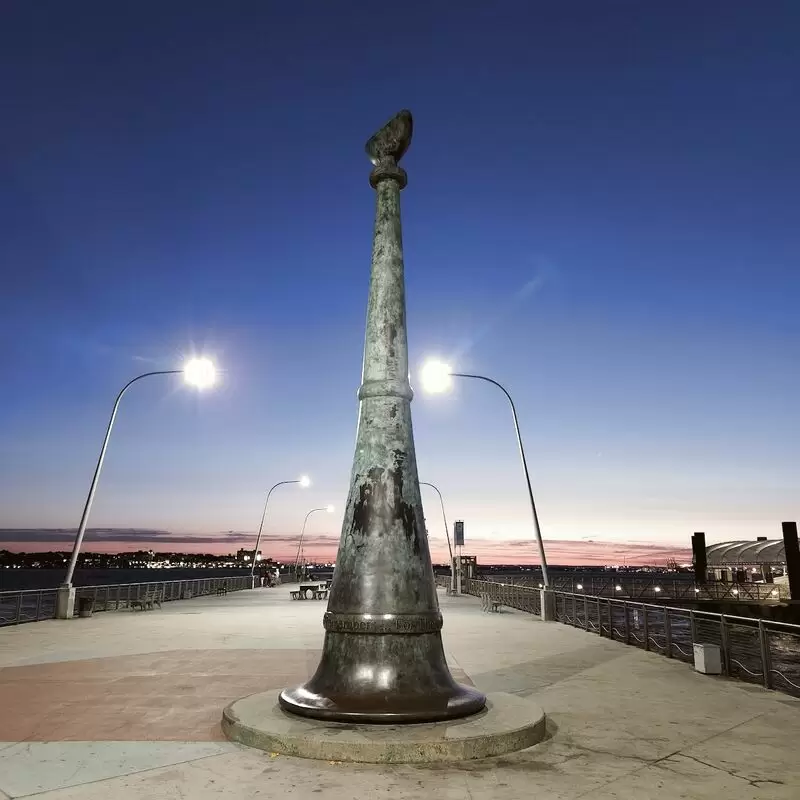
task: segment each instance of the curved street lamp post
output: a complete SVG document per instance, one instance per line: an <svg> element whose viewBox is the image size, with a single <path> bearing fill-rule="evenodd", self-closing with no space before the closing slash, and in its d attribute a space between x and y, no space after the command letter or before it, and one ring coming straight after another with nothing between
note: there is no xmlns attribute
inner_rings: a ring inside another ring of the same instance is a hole
<svg viewBox="0 0 800 800"><path fill-rule="evenodd" d="M283 485L298 484L304 488L310 486L310 480L306 475L294 480L281 481L273 485L268 491L261 518L256 541L251 560L251 566L250 575L253 582L253 586L255 585L254 572L257 560L258 553L269 500L273 490Z"/></svg>
<svg viewBox="0 0 800 800"><path fill-rule="evenodd" d="M432 392L441 392L449 388L449 377L456 377L480 380L492 384L501 390L510 404L518 446L531 508L535 536L540 558L544 588L549 589L550 585L545 552L540 527L538 515L532 491L528 467L521 435L518 418L514 402L509 392L497 381L486 376L466 373L452 372L447 365L436 361L432 361L427 363L422 371L422 380L428 390Z"/></svg>
<svg viewBox="0 0 800 800"><path fill-rule="evenodd" d="M449 531L442 494L438 488L434 484L427 482L419 481L420 486L424 485L434 489L439 497L442 514L447 541L450 559L450 587L448 593L452 595L455 591L454 560Z"/></svg>
<svg viewBox="0 0 800 800"><path fill-rule="evenodd" d="M332 514L335 506L329 505L325 507L315 508L311 510L306 514L301 531L301 535L298 544L298 548L294 568L295 576L298 581L299 579L297 576L299 575L300 564L304 534L309 517L316 512L325 511Z"/></svg>
<svg viewBox="0 0 800 800"><path fill-rule="evenodd" d="M126 383L116 397L79 525L73 547L64 582L58 589L56 608L56 619L71 619L74 613L75 588L71 585L84 536L113 427L122 397L131 385L147 377L162 375L183 374L187 382L199 389L206 388L212 385L215 379L214 365L207 359L192 359L181 369L151 371L137 376Z"/></svg>

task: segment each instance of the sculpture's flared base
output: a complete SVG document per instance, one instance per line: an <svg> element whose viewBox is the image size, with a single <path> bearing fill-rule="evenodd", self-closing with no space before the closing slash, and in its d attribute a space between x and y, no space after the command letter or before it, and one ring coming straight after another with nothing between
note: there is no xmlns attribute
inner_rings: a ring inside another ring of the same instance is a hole
<svg viewBox="0 0 800 800"><path fill-rule="evenodd" d="M480 712L485 706L485 696L474 689L454 682L451 693L431 696L363 695L356 699L346 696L324 695L311 691L307 684L291 690L283 690L278 697L281 708L290 713L310 718L342 722L363 723L407 724L442 721L464 717Z"/></svg>
<svg viewBox="0 0 800 800"><path fill-rule="evenodd" d="M475 688L459 684L451 676L444 657L439 631L420 635L365 635L328 632L319 666L314 676L304 685L281 692L278 698L281 708L290 713L316 719L356 723L408 724L439 721L469 716L484 709L486 697Z"/></svg>

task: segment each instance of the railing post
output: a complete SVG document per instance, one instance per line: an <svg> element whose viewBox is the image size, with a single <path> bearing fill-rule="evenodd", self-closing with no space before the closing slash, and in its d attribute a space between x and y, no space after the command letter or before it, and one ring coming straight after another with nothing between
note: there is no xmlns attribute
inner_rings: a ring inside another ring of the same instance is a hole
<svg viewBox="0 0 800 800"><path fill-rule="evenodd" d="M666 643L666 655L669 659L673 657L672 648L672 640L671 621L669 609L665 607L664 612L665 639Z"/></svg>
<svg viewBox="0 0 800 800"><path fill-rule="evenodd" d="M15 616L15 620L14 625L19 624L21 615L23 593L21 591L17 594L17 600Z"/></svg>
<svg viewBox="0 0 800 800"><path fill-rule="evenodd" d="M624 627L625 643L630 646L630 635L629 612L628 605L627 601L623 601L624 619Z"/></svg>
<svg viewBox="0 0 800 800"><path fill-rule="evenodd" d="M602 637L602 619L600 607L601 602L599 596L596 601L597 615L597 624L598 634Z"/></svg>
<svg viewBox="0 0 800 800"><path fill-rule="evenodd" d="M41 589L37 594L36 618L36 621L39 621L40 617L40 613L42 598L42 594Z"/></svg>
<svg viewBox="0 0 800 800"><path fill-rule="evenodd" d="M584 623L584 627L587 632L589 629L589 611L588 598L584 594L584 617L585 615Z"/></svg>
<svg viewBox="0 0 800 800"><path fill-rule="evenodd" d="M693 647L697 639L696 634L696 620L694 610L689 610L690 630L690 634L692 645Z"/></svg>
<svg viewBox="0 0 800 800"><path fill-rule="evenodd" d="M725 615L721 613L720 618L720 628L722 657L722 667L724 675L730 675L729 653L728 634Z"/></svg>
<svg viewBox="0 0 800 800"><path fill-rule="evenodd" d="M643 604L642 608L643 612L643 630L645 650L649 652L649 628L648 621L647 606Z"/></svg>
<svg viewBox="0 0 800 800"><path fill-rule="evenodd" d="M764 686L767 690L771 688L771 680L770 676L771 670L768 633L764 620L759 620L759 639Z"/></svg>
<svg viewBox="0 0 800 800"><path fill-rule="evenodd" d="M608 602L609 614L608 613L609 621L609 638L614 639L613 613L614 601L612 597Z"/></svg>

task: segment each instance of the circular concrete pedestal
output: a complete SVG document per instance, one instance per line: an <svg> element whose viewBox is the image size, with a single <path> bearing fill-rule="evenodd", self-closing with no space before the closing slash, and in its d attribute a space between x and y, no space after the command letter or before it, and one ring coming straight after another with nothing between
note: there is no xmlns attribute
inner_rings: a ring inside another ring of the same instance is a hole
<svg viewBox="0 0 800 800"><path fill-rule="evenodd" d="M278 705L278 689L243 698L229 705L223 712L222 729L229 739L261 750L299 757L323 760L376 763L418 763L447 762L485 758L524 749L541 741L545 735L545 715L542 709L528 699L504 693L488 694L485 710L472 716L456 720L421 724L392 725L339 723L300 717L286 713Z"/></svg>

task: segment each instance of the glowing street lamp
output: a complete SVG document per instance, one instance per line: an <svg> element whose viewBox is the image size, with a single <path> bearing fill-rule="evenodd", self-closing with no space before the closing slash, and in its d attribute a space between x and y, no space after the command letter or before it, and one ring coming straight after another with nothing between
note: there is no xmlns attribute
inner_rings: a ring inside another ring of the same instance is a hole
<svg viewBox="0 0 800 800"><path fill-rule="evenodd" d="M424 390L431 393L441 393L446 391L451 387L453 377L477 379L492 384L502 391L510 404L519 451L530 502L534 526L534 530L540 558L544 587L549 588L549 579L545 553L538 516L532 491L529 473L515 406L509 392L498 382L486 376L463 373L453 372L449 365L437 360L429 360L422 368L420 372L420 380Z"/></svg>
<svg viewBox="0 0 800 800"><path fill-rule="evenodd" d="M262 535L265 518L270 497L274 489L282 485L297 484L302 488L307 488L311 482L308 476L304 475L298 479L283 481L277 483L270 488L267 494L265 503L259 527L256 541L253 553L251 569L251 579L254 575L255 565L258 558L258 550Z"/></svg>
<svg viewBox="0 0 800 800"><path fill-rule="evenodd" d="M435 490L439 498L447 540L450 559L450 585L449 594L453 594L455 590L454 561L452 548L442 495L439 489L434 484L427 482L419 481L420 486L427 486Z"/></svg>
<svg viewBox="0 0 800 800"><path fill-rule="evenodd" d="M333 505L326 505L328 506L311 509L306 515L301 531L295 563L295 575L298 576L299 565L301 558L302 549L304 534L309 517L314 513L322 511L329 513L333 513L335 509Z"/></svg>
<svg viewBox="0 0 800 800"><path fill-rule="evenodd" d="M216 381L216 371L213 363L208 358L195 358L188 361L182 370L186 383L200 389L210 388Z"/></svg>
<svg viewBox="0 0 800 800"><path fill-rule="evenodd" d="M57 618L67 619L72 616L74 604L74 589L71 583L82 543L113 426L122 397L130 386L141 379L158 375L183 374L186 383L200 390L211 387L215 383L216 373L213 363L208 358L192 358L181 369L153 371L136 376L127 383L118 394L114 404L76 536L64 583L60 587L57 602Z"/></svg>

